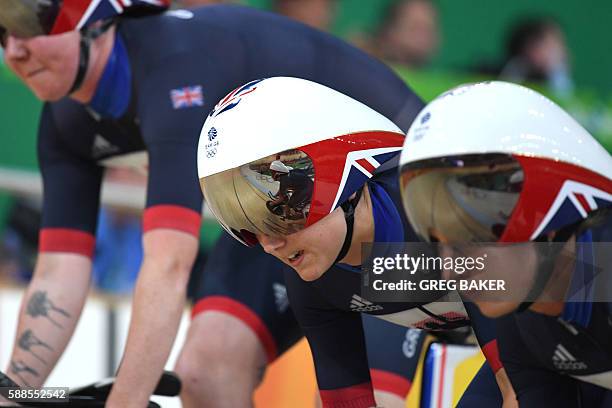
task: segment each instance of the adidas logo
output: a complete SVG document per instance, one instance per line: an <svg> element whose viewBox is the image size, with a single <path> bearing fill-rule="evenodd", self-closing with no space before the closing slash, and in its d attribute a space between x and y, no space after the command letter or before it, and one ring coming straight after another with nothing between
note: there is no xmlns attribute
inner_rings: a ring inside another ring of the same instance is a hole
<svg viewBox="0 0 612 408"><path fill-rule="evenodd" d="M289 302L286 288L283 284L275 283L273 285L273 289L275 300L275 302L278 312L281 313L285 312L289 306Z"/></svg>
<svg viewBox="0 0 612 408"><path fill-rule="evenodd" d="M119 151L118 147L112 144L106 139L99 134L96 134L92 147L92 151L91 155L95 158L110 154L115 153Z"/></svg>
<svg viewBox="0 0 612 408"><path fill-rule="evenodd" d="M558 344L555 350L554 354L552 358L553 365L559 370L579 370L586 369L587 365L583 362L577 360L562 344Z"/></svg>
<svg viewBox="0 0 612 408"><path fill-rule="evenodd" d="M351 311L358 312L365 312L378 311L383 309L383 307L379 305L376 305L369 301L355 294L351 297L350 307Z"/></svg>

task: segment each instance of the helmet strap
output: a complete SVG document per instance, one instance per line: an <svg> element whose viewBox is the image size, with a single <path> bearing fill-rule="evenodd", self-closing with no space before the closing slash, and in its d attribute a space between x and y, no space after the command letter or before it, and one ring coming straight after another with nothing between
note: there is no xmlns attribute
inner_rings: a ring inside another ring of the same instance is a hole
<svg viewBox="0 0 612 408"><path fill-rule="evenodd" d="M519 305L518 310L519 313L523 312L529 308L542 293L554 271L556 259L562 249L560 245L554 245L560 243L567 242L573 235L578 234L580 223L575 223L563 228L556 233L552 241L548 241L542 236L534 241L548 244L538 252L540 259L535 280L530 290L525 299L534 299L530 301L525 300Z"/></svg>
<svg viewBox="0 0 612 408"><path fill-rule="evenodd" d="M361 197L363 189L361 187L356 193L355 197L351 200L348 200L339 206L344 210L344 216L347 228L343 244L338 255L334 261L332 265L334 265L342 260L347 254L350 248L352 242L354 227L354 218L355 210Z"/></svg>
<svg viewBox="0 0 612 408"><path fill-rule="evenodd" d="M532 285L525 299L535 299L533 300L525 300L518 306L518 312L521 313L528 309L541 294L546 286L554 269L555 261L554 255L552 254L554 246L548 243L547 247L539 253L540 259L538 266L535 281Z"/></svg>
<svg viewBox="0 0 612 408"><path fill-rule="evenodd" d="M79 61L76 75L73 83L67 95L71 94L80 88L85 78L89 65L90 50L91 42L103 34L111 27L114 22L113 20L108 20L101 24L93 27L88 27L81 30Z"/></svg>

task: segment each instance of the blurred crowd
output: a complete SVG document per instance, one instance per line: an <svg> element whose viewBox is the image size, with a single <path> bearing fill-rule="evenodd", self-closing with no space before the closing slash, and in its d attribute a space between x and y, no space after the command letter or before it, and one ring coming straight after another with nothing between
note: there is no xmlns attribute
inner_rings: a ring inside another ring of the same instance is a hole
<svg viewBox="0 0 612 408"><path fill-rule="evenodd" d="M481 61L463 70L520 83L525 82L536 84L559 96L570 96L574 88L571 73L571 61L562 26L550 16L530 16L518 18L506 28L505 44L499 44L499 48L504 50L503 56L497 61ZM372 55L387 62L415 70L432 68L432 62L444 48L443 37L438 10L434 0L393 0L381 3L387 4L380 16L378 25L367 32L353 32L348 35L348 40ZM268 0L270 9L277 13L324 31L332 31L334 22L337 18L340 4L340 0ZM221 3L248 3L248 1L230 0L174 0L174 7L198 7ZM463 67L453 67L455 71Z"/></svg>
<svg viewBox="0 0 612 408"><path fill-rule="evenodd" d="M505 42L499 46L505 52L498 61L481 61L469 67L462 67L465 71L519 83L528 83L538 85L558 96L570 96L574 88L571 76L570 56L562 27L550 16L530 16L516 18L507 28L505 34ZM369 32L354 32L349 35L349 40L372 55L388 63L416 70L432 69L432 63L443 48L443 38L439 15L435 0L393 0L383 9L377 26ZM271 10L285 16L324 31L331 31L339 10L339 0L271 0ZM177 6L186 7L200 6L231 1L232 0L183 0L175 2Z"/></svg>

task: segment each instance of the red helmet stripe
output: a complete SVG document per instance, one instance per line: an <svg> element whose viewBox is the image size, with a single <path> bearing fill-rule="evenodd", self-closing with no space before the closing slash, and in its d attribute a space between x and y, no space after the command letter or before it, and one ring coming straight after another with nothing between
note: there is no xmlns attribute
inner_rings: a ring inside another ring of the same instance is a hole
<svg viewBox="0 0 612 408"><path fill-rule="evenodd" d="M95 8L98 4L100 0L95 0L91 2L79 0L64 0L61 8L50 34L57 34L70 31L75 30L86 12L91 7Z"/></svg>
<svg viewBox="0 0 612 408"><path fill-rule="evenodd" d="M369 173L372 174L378 166L372 164L367 158L363 158L363 159L356 160L356 163L360 165L365 170Z"/></svg>
<svg viewBox="0 0 612 408"><path fill-rule="evenodd" d="M336 206L347 185L347 181L352 168L362 173L364 177L370 178L375 170L380 164L372 156L400 150L403 145L404 138L403 134L385 131L376 131L374 132L362 132L333 138L310 144L299 148L312 159L315 170L315 181L310 211L306 226L312 225L330 213Z"/></svg>
<svg viewBox="0 0 612 408"><path fill-rule="evenodd" d="M150 11L158 10L161 11L169 7L170 2L166 0L68 0L63 0L59 13L49 34L58 34L74 30L78 30L98 20L109 18L122 14L125 9L136 10L140 8Z"/></svg>
<svg viewBox="0 0 612 408"><path fill-rule="evenodd" d="M520 163L524 172L524 182L520 197L514 209L504 233L499 240L503 242L526 242L535 238L547 229L550 223L554 219L564 202L569 199L575 208L578 218L565 221L567 225L586 217L588 213L597 209L595 198L601 198L607 201L612 201L612 180L600 174L579 166L563 162L553 162L548 159L516 155L515 157Z"/></svg>
<svg viewBox="0 0 612 408"><path fill-rule="evenodd" d="M585 211L585 213L587 213L593 210L587 201L587 200L584 195L585 194L579 193L574 193L574 195L582 207Z"/></svg>

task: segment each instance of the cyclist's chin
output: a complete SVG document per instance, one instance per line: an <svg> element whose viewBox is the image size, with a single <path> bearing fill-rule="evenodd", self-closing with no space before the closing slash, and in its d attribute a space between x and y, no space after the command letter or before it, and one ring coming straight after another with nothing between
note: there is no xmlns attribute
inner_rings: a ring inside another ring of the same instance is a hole
<svg viewBox="0 0 612 408"><path fill-rule="evenodd" d="M475 301L476 304L480 310L482 314L486 316L486 317L495 318L501 317L514 311L520 306L520 302L510 301Z"/></svg>
<svg viewBox="0 0 612 408"><path fill-rule="evenodd" d="M301 279L305 281L313 281L321 277L325 272L328 268L319 260L312 256L311 254L305 253L302 260L299 265L291 265L293 269L297 272Z"/></svg>

